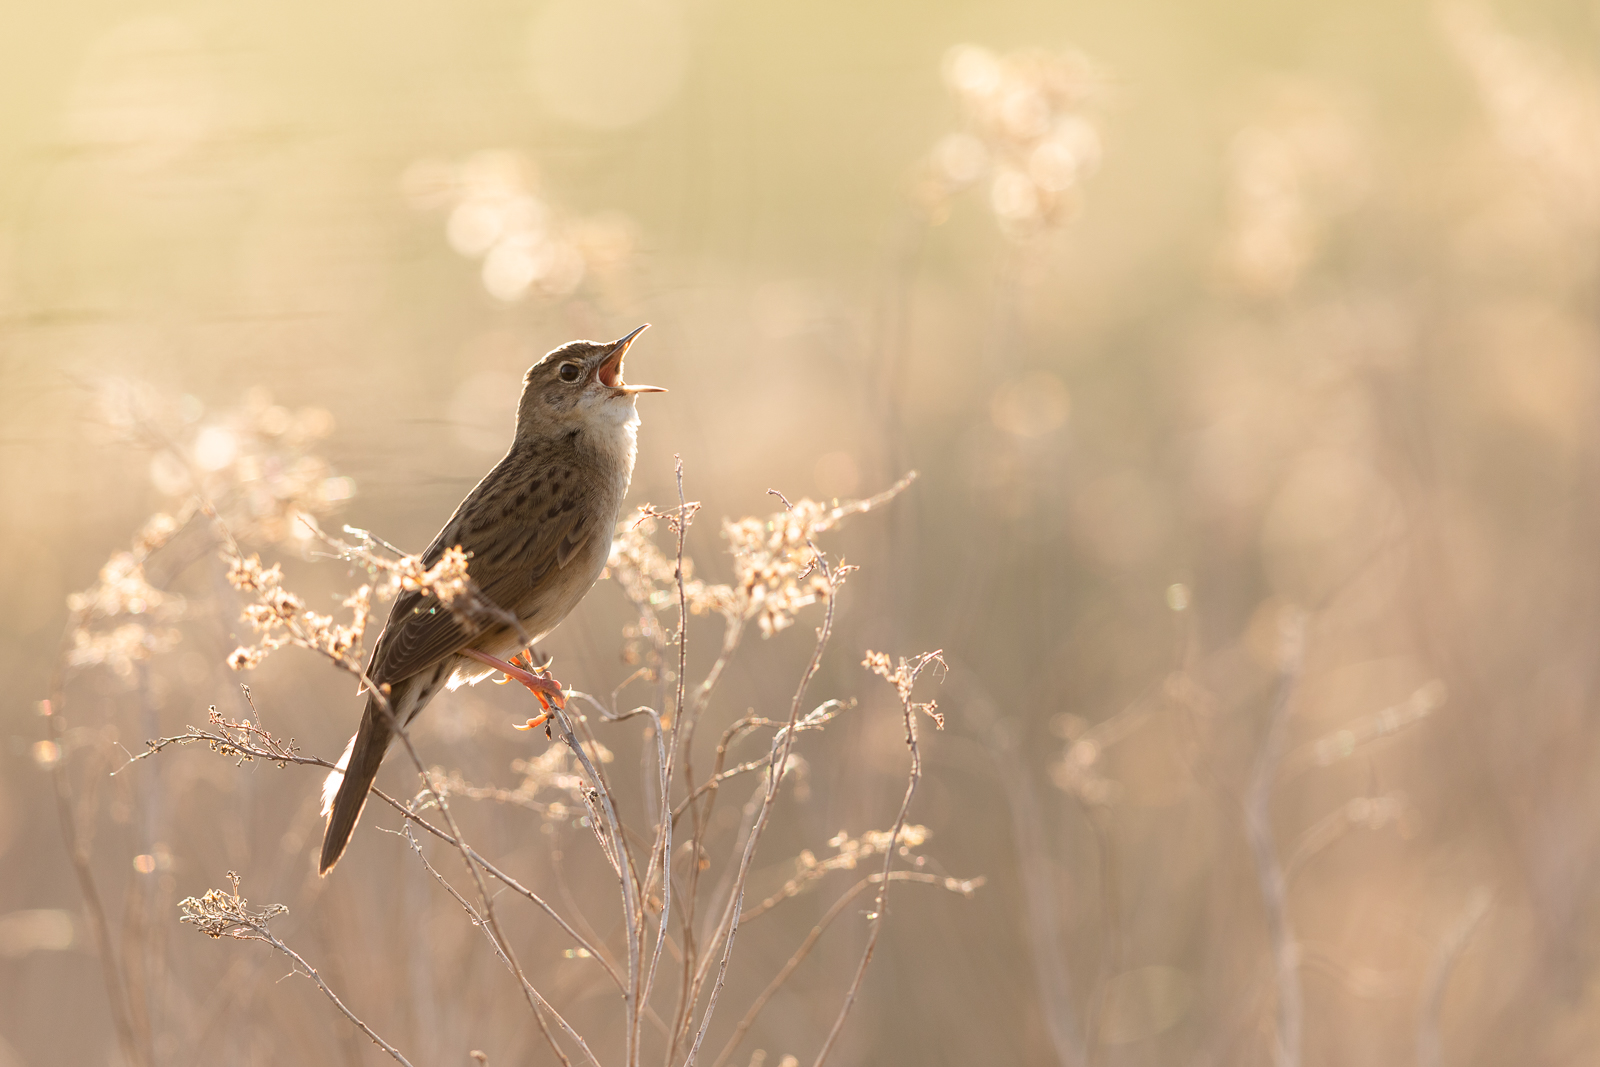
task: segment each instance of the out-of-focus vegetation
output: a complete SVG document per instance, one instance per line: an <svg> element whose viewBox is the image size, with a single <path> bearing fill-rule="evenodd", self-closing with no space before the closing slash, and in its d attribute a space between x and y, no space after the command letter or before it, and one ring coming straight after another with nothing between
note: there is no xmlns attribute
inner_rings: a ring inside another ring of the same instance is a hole
<svg viewBox="0 0 1600 1067"><path fill-rule="evenodd" d="M836 535L852 575L814 691L865 701L814 739L750 879L759 898L797 878L800 850L887 829L904 784L903 726L861 652L944 649L943 733L923 735L923 780L909 815L931 871L988 880L972 897L899 886L835 1063L1586 1063L1600 1037L1600 493L1600 66L1595 11L1566 4L1045 3L694 5L664 0L540 0L524 5L10 6L0 11L0 582L0 1065L115 1062L119 1044L48 772L66 767L91 815L78 823L154 1062L376 1062L381 1054L263 945L212 945L179 926L177 905L239 873L252 906L288 905L271 923L374 1028L422 1063L545 1056L521 993L374 804L334 877L315 879L316 774L174 749L106 777L146 740L205 722L209 704L262 724L335 757L360 709L347 677L285 652L241 677L224 660L250 633L206 537L171 533L200 487L247 549L275 560L316 610L332 613L354 584L345 565L320 561L301 514L419 549L507 443L522 370L555 343L654 324L629 357L630 376L672 389L646 400L633 503L676 504L672 454L712 518L773 511L766 488L823 499L875 493L914 467L922 478L892 506ZM440 698L415 730L424 757L462 780L516 790L550 743L506 728L526 699L485 685ZM870 927L862 897L772 1000L731 1063L812 1058L832 1023ZM459 798L452 806L486 852L598 920L613 889L589 832ZM566 683L605 695L649 661L648 638L616 584L603 582L547 644ZM747 710L778 718L809 653L814 614L766 641L753 634L705 713L697 759ZM713 1056L749 1002L844 889L800 894L745 930ZM511 932L545 995L581 1020L607 1018L610 983L532 919ZM717 523L701 518L687 546L708 581L731 577ZM650 787L636 732L611 765L634 800ZM57 738L36 705L64 665L69 731ZM692 678L716 657L716 622L691 616ZM392 758L379 784L409 798L417 775Z"/></svg>

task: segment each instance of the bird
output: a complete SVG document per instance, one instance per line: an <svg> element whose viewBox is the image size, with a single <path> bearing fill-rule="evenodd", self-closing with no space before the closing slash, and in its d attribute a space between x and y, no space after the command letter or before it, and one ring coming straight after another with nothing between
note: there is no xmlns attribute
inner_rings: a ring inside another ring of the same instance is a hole
<svg viewBox="0 0 1600 1067"><path fill-rule="evenodd" d="M462 501L420 558L430 568L455 545L469 554L468 574L481 596L520 621L520 630L492 617L487 622L459 618L424 591L406 591L396 598L364 672L368 699L359 727L323 788L323 813L327 818L318 872L325 877L344 853L394 733L390 717L404 728L444 688L475 682L497 671L523 682L544 700L560 701L560 683L510 663L557 626L585 596L607 563L614 528L631 480L637 452L637 395L665 389L623 382L623 357L648 323L609 344L578 339L551 350L526 372L510 449ZM382 708L381 693L386 692L389 715Z"/></svg>

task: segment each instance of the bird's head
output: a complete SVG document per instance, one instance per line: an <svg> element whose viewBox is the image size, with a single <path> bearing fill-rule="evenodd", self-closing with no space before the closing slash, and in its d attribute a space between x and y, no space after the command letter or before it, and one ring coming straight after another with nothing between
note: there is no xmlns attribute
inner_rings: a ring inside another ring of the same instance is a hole
<svg viewBox="0 0 1600 1067"><path fill-rule="evenodd" d="M640 393L667 391L657 386L627 384L623 378L623 359L635 339L649 326L645 323L618 340L606 344L578 339L554 349L527 371L519 409L517 435L541 435L588 427L624 426L637 421L635 398Z"/></svg>

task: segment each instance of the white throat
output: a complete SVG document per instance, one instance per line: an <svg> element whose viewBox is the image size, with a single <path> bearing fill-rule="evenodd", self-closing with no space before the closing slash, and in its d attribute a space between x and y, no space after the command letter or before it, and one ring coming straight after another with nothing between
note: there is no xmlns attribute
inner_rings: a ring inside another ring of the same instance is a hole
<svg viewBox="0 0 1600 1067"><path fill-rule="evenodd" d="M631 477L637 454L637 433L640 422L635 396L608 400L601 404L592 421L591 441L593 447L619 466Z"/></svg>

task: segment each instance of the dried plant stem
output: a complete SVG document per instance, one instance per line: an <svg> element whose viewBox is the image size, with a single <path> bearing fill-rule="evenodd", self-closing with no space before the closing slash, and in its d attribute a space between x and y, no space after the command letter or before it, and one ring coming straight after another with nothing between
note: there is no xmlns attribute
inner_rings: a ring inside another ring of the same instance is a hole
<svg viewBox="0 0 1600 1067"><path fill-rule="evenodd" d="M666 942L670 908L670 858L671 838L669 827L664 834L658 832L657 841L652 846L644 877L638 888L638 924L634 941L642 948L644 923L647 912L647 898L655 878L655 866L659 857L663 888L663 898L658 936L643 984L632 989L632 1004L638 1006L629 1017L631 1063L636 1061L640 1040L639 1031L648 1003L658 964ZM647 716L652 720L657 748L657 766L660 770L659 795L663 823L671 823L665 814L670 803L670 763L663 737L661 717L653 708L641 707L620 715L605 714L608 722L621 722L637 716ZM633 966L630 973L636 976L640 974L640 968Z"/></svg>
<svg viewBox="0 0 1600 1067"><path fill-rule="evenodd" d="M730 769L723 769L728 747L736 735L760 728L772 727L781 731L787 727L778 721L756 716L748 716L735 722L724 734L717 751L712 774L674 809L673 818L679 819L701 795L714 795L722 782L770 766L771 754L743 762ZM855 702L830 699L817 707L795 724L796 733L820 728L840 712L853 707ZM709 801L705 811L710 812Z"/></svg>
<svg viewBox="0 0 1600 1067"><path fill-rule="evenodd" d="M724 612L725 624L722 649L715 663L680 716L688 797L672 817L677 818L686 808L694 815L689 853L690 867L682 911L683 969L672 1039L664 1063L669 1067L675 1063L680 1042L687 1036L719 943L736 926L736 898L741 891L747 868L743 865L728 880L729 904L705 933L704 956L695 925L706 826L721 775L714 775L712 781L697 786L692 766L692 737L699 716L739 644L748 617L741 612ZM871 510L898 495L916 479L916 472L910 472L892 487L874 497L833 508L811 523L811 531L825 530L845 516ZM779 732L784 740L782 761L774 765L775 752L767 761L756 761L752 770L764 765L781 779L796 722L791 715L790 726ZM747 826L736 852L751 847L765 824L766 801ZM807 536L812 562L805 572L820 568L828 585L835 589L843 573L830 573L819 551ZM726 734L718 751L718 773L730 737ZM794 509L781 493L769 490L790 512ZM647 605L640 604L642 622L653 617ZM702 1016L701 1039L709 1016ZM711 899L721 898L721 886ZM683 581L680 566L677 580ZM828 613L832 611L830 591Z"/></svg>
<svg viewBox="0 0 1600 1067"><path fill-rule="evenodd" d="M726 912L706 948L708 964L719 940L723 946L716 977L696 1035L683 1066L692 1067L705 1036L724 982L738 926L746 882L756 848L768 822L786 769L806 691L820 666L821 659L832 631L836 596L827 597L823 621L810 659L795 690L785 728L774 737L766 788L758 811L746 841L731 889ZM688 996L691 1016L707 975L703 966ZM831 586L837 585L826 561L817 551L817 563Z"/></svg>
<svg viewBox="0 0 1600 1067"><path fill-rule="evenodd" d="M684 725L685 778L690 793L670 815L675 821L688 809L692 814L688 883L682 898L685 902L681 908L682 972L672 1034L664 1063L665 1067L672 1067L681 1040L686 1036L693 1005L689 998L691 991L697 991L694 978L697 972L698 950L694 926L704 851L704 837L717 789L724 777L721 772L731 739L744 729L753 729L755 723L777 723L751 716L740 719L725 731L717 746L713 775L698 788L694 784L692 765L692 735L699 711L704 708L712 687L736 648L743 631L743 620L730 617L725 624L722 652L712 670L696 691L696 707ZM694 801L703 794L706 798L701 804Z"/></svg>
<svg viewBox="0 0 1600 1067"><path fill-rule="evenodd" d="M545 1020L541 1006L549 1006L528 979L498 920L493 900L474 857L475 853L469 848L444 798L435 787L430 773L416 751L407 733L398 722L380 692L379 707L389 719L390 727L400 739L423 781L424 787L439 810L455 843L456 848L473 881L478 894L482 921L497 949L519 983L542 1035L564 1067L570 1067L570 1060L555 1039ZM582 754L563 717L559 720L565 729L569 746ZM376 692L371 680L361 673L364 684ZM588 1049L579 1037L579 1042L587 1054ZM587 756L583 755L583 760L587 766ZM564 1020L555 1016L565 1026Z"/></svg>
<svg viewBox="0 0 1600 1067"><path fill-rule="evenodd" d="M430 773L416 751L407 732L394 716L383 695L362 670L359 675L372 692L377 695L379 708L388 719L390 727L400 739L432 800L437 807L455 841L456 848L477 889L484 924L519 983L542 1035L564 1067L570 1067L570 1061L549 1029L540 1006L544 1001L527 978L516 955L498 922L491 895L480 871L444 798L435 787Z"/></svg>
<svg viewBox="0 0 1600 1067"><path fill-rule="evenodd" d="M893 860L913 797L921 776L921 765L916 714L918 709L911 703L911 689L921 671L931 663L941 663L940 652L924 653L909 669L909 678L899 686L910 765L906 788L884 852L884 863L869 927L868 938L855 974L836 1019L814 1062L814 1067L821 1067L832 1049L857 998L882 928Z"/></svg>
<svg viewBox="0 0 1600 1067"><path fill-rule="evenodd" d="M705 834L719 779L716 774L700 787L696 787L693 766L693 739L700 716L708 705L711 695L740 645L747 621L742 615L725 614L722 647L717 659L695 690L676 728L681 738L685 784L690 794L670 816L675 822L687 807L692 813L688 883L681 895L680 924L683 947L679 1001L675 1013L675 1025L664 1063L670 1067L676 1056L680 1036L686 1031L686 1012L692 1010L687 997L692 986L698 955L695 926ZM716 768L720 771L728 740L726 733L718 749ZM705 794L707 799L697 804L695 799Z"/></svg>
<svg viewBox="0 0 1600 1067"><path fill-rule="evenodd" d="M742 1019L712 1067L722 1067L737 1048L772 997L811 952L824 932L852 901L868 888L883 882L885 876L880 872L862 879L839 897L812 929L796 951L758 997ZM934 874L912 871L895 871L890 873L889 880L937 885L948 884L951 880Z"/></svg>
<svg viewBox="0 0 1600 1067"><path fill-rule="evenodd" d="M1122 950L1120 892L1116 860L1115 843L1110 822L1110 812L1104 807L1084 804L1085 814L1093 832L1096 843L1100 883L1102 939L1101 955L1095 987L1085 1014L1086 1024L1084 1062L1091 1067L1096 1062L1101 1045L1100 1034L1106 994L1111 980L1122 968Z"/></svg>
<svg viewBox="0 0 1600 1067"><path fill-rule="evenodd" d="M625 994L627 1018L631 1020L640 1009L638 997L641 956L641 923L636 917L636 910L642 903L638 894L639 880L629 846L605 780L592 762L575 734L570 719L563 708L553 707L551 720L559 729L563 740L578 759L588 776L605 817L620 885L628 943L627 950L628 976ZM629 1051L633 1051L631 1024L629 1030Z"/></svg>
<svg viewBox="0 0 1600 1067"><path fill-rule="evenodd" d="M712 963L709 956L701 959L688 975L680 992L679 1013L676 1017L672 1060L668 1061L667 1067L675 1063L677 1048L689 1039L693 1024L693 1013L704 990L703 979ZM755 826L762 801L767 791L767 784L764 780L751 792L735 822L737 832L729 852L729 856L741 856ZM720 941L724 912L717 916L709 916L698 938L708 952L714 952ZM717 886L711 895L713 901L729 896L736 881L738 865L730 863L724 870Z"/></svg>
<svg viewBox="0 0 1600 1067"><path fill-rule="evenodd" d="M1438 1067L1441 1061L1440 1017L1451 974L1479 924L1488 912L1493 899L1493 892L1481 886L1474 891L1451 929L1440 945L1424 982L1419 1011L1416 1044L1417 1067Z"/></svg>
<svg viewBox="0 0 1600 1067"><path fill-rule="evenodd" d="M100 965L114 1028L125 1060L132 1067L144 1067L148 1062L135 1037L131 1007L125 991L124 973L116 953L107 916L94 873L88 847L80 828L81 813L66 764L67 742L64 712L65 658L71 634L83 621L75 612L67 624L51 675L50 694L44 708L50 740L56 746L55 757L50 769L57 810L65 844L84 904Z"/></svg>
<svg viewBox="0 0 1600 1067"><path fill-rule="evenodd" d="M744 620L736 616L724 616L723 642L717 659L691 695L683 720L681 733L684 761L684 777L686 786L692 788L694 784L692 757L692 741L699 717L709 702L710 697L740 645L745 628Z"/></svg>
<svg viewBox="0 0 1600 1067"><path fill-rule="evenodd" d="M1292 883L1308 862L1319 853L1332 845L1361 824L1352 820L1349 812L1350 804L1356 801L1364 801L1370 804L1382 804L1395 803L1394 798L1383 796L1359 797L1340 806L1316 822L1302 834L1282 864L1286 885Z"/></svg>
<svg viewBox="0 0 1600 1067"><path fill-rule="evenodd" d="M672 807L670 794L675 762L680 752L685 718L685 694L687 667L687 628L688 608L684 568L685 535L698 505L690 506L685 499L682 456L674 455L675 479L679 505L671 527L676 535L676 552L674 576L678 602L678 624L676 638L678 657L675 683L675 700L671 724L672 744L664 745L662 719L653 711L649 712L654 722L660 780L657 809L658 827L640 894L639 921L641 925L638 938L642 942L646 900L652 880L651 866L659 861L662 897L659 928L646 975L637 991L630 1025L627 1067L636 1067L638 1062L643 1008L650 1000L664 946L667 942L671 908Z"/></svg>
<svg viewBox="0 0 1600 1067"><path fill-rule="evenodd" d="M1006 793L1026 912L1027 941L1043 1017L1059 1067L1081 1067L1087 1056L1073 1014L1071 978L1061 952L1060 908L1037 796L1031 774L1019 751L1012 723L1001 717L988 695L990 691L959 663L953 677L967 706L967 712L996 766Z"/></svg>
<svg viewBox="0 0 1600 1067"><path fill-rule="evenodd" d="M484 930L494 951L508 967L515 969L512 960L507 956L498 942L489 932L483 915L429 862L418 841L411 832L409 823L402 833L426 870L446 891L466 913L474 926ZM525 993L535 999L542 1009L550 1013L561 1027L581 1048L591 1063L598 1067L602 1066L579 1033L539 994L535 988L524 979Z"/></svg>
<svg viewBox="0 0 1600 1067"><path fill-rule="evenodd" d="M224 752L232 751L252 759L275 763L313 766L330 770L338 769L336 764L319 757L304 756L283 747L265 747L219 731L191 729L188 733L147 741L146 750L133 756L128 763L145 759L160 752L168 746L204 742ZM619 990L625 989L624 982L609 955L590 938L585 937L558 911L538 894L498 867L468 845L466 849L472 860L486 873L535 905L560 926L564 932L602 966ZM370 792L405 818L452 847L461 847L458 839L413 811L410 806L374 786Z"/></svg>
<svg viewBox="0 0 1600 1067"><path fill-rule="evenodd" d="M583 936L557 911L539 895L480 855L468 845L467 850L473 861L487 873L513 891L536 905L555 921L582 949L599 962L620 990L626 989L623 980L606 952L594 941ZM403 817L451 846L460 846L456 838L415 813L404 803L374 787L372 793L400 813Z"/></svg>
<svg viewBox="0 0 1600 1067"><path fill-rule="evenodd" d="M348 1007L322 978L318 971L296 952L272 933L266 925L240 921L236 924L251 931L248 935L235 933L227 934L244 939L264 941L293 960L300 972L311 978L336 1008L371 1040L395 1060L406 1067L412 1067L410 1061L400 1052L386 1041Z"/></svg>
<svg viewBox="0 0 1600 1067"><path fill-rule="evenodd" d="M1245 826L1264 906L1276 980L1277 1012L1273 1059L1277 1067L1300 1067L1303 1001L1299 972L1299 952L1287 913L1287 895L1284 869L1278 858L1272 832L1270 808L1271 795L1286 742L1289 714L1300 671L1299 649L1286 656L1270 713L1267 736L1259 753L1245 799Z"/></svg>

